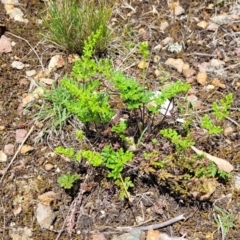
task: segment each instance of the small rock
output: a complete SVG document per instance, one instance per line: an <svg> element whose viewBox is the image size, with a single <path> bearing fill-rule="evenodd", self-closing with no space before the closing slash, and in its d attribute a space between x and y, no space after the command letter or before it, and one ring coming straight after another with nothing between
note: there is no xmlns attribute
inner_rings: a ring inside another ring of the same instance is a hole
<svg viewBox="0 0 240 240"><path fill-rule="evenodd" d="M24 129L17 129L16 132L16 142L18 143L22 143L26 136L28 132Z"/></svg>
<svg viewBox="0 0 240 240"><path fill-rule="evenodd" d="M174 43L169 45L168 50L168 51L173 52L180 53L182 50L182 45L177 42Z"/></svg>
<svg viewBox="0 0 240 240"><path fill-rule="evenodd" d="M202 21L198 23L197 26L203 29L205 29L208 25L208 23L206 21Z"/></svg>
<svg viewBox="0 0 240 240"><path fill-rule="evenodd" d="M156 77L162 76L161 75L161 73L157 68L154 73Z"/></svg>
<svg viewBox="0 0 240 240"><path fill-rule="evenodd" d="M7 160L7 155L2 151L0 151L0 162L6 162Z"/></svg>
<svg viewBox="0 0 240 240"><path fill-rule="evenodd" d="M5 128L5 126L0 126L0 131L3 131Z"/></svg>
<svg viewBox="0 0 240 240"><path fill-rule="evenodd" d="M170 37L166 37L166 38L162 40L163 47L164 46L170 44L172 44L174 41L174 39Z"/></svg>
<svg viewBox="0 0 240 240"><path fill-rule="evenodd" d="M23 65L25 64L19 61L13 61L11 65L11 67L19 70L23 69L25 65Z"/></svg>
<svg viewBox="0 0 240 240"><path fill-rule="evenodd" d="M205 86L207 82L207 73L205 72L199 72L197 75L197 82L201 84L203 86Z"/></svg>
<svg viewBox="0 0 240 240"><path fill-rule="evenodd" d="M217 69L222 68L225 64L225 62L221 60L217 59L211 59L210 62L210 66L216 68Z"/></svg>
<svg viewBox="0 0 240 240"><path fill-rule="evenodd" d="M7 156L11 156L14 155L14 145L12 144L8 144L4 146L4 152Z"/></svg>
<svg viewBox="0 0 240 240"><path fill-rule="evenodd" d="M135 229L131 231L132 232L126 233L121 235L116 237L116 236L111 239L112 240L141 240L145 238L145 236L144 232L138 229Z"/></svg>
<svg viewBox="0 0 240 240"><path fill-rule="evenodd" d="M26 153L34 150L34 147L33 147L29 145L23 145L20 151L22 155L23 154L27 154Z"/></svg>
<svg viewBox="0 0 240 240"><path fill-rule="evenodd" d="M216 31L219 27L219 25L213 22L210 22L207 27L206 29L210 31Z"/></svg>
<svg viewBox="0 0 240 240"><path fill-rule="evenodd" d="M29 70L27 71L26 72L26 76L31 77L35 75L36 75L36 70Z"/></svg>
<svg viewBox="0 0 240 240"><path fill-rule="evenodd" d="M36 216L38 224L42 227L41 228L49 229L56 216L56 215L52 210L50 206L45 205L41 203L40 202L37 206L36 212Z"/></svg>
<svg viewBox="0 0 240 240"><path fill-rule="evenodd" d="M191 77L194 75L195 75L196 71L193 69L192 68L186 69L183 68L183 74L186 78L190 78Z"/></svg>
<svg viewBox="0 0 240 240"><path fill-rule="evenodd" d="M52 170L54 167L53 165L48 163L48 164L45 165L45 170L48 171Z"/></svg>
<svg viewBox="0 0 240 240"><path fill-rule="evenodd" d="M210 84L211 85L208 85L204 88L208 91L212 91L211 90L215 89L215 86L214 86Z"/></svg>
<svg viewBox="0 0 240 240"><path fill-rule="evenodd" d="M234 184L235 190L236 188L239 192L240 190L240 174L239 173L235 173L237 174L234 176Z"/></svg>
<svg viewBox="0 0 240 240"><path fill-rule="evenodd" d="M176 59L170 58L164 63L167 65L174 68L180 73L181 73L184 65L184 63L182 59Z"/></svg>
<svg viewBox="0 0 240 240"><path fill-rule="evenodd" d="M0 39L0 53L8 53L12 51L11 42L10 44L9 38L8 38L4 35L2 35Z"/></svg>
<svg viewBox="0 0 240 240"><path fill-rule="evenodd" d="M50 61L48 66L48 70L51 72L56 69L58 69L64 66L65 64L65 63L64 59L62 55L56 55L54 56L50 59Z"/></svg>
<svg viewBox="0 0 240 240"><path fill-rule="evenodd" d="M29 240L33 238L30 238L33 234L31 229L26 227L23 228L20 227L16 228L12 228L9 232L9 234L12 240Z"/></svg>
<svg viewBox="0 0 240 240"><path fill-rule="evenodd" d="M169 25L170 24L166 21L162 21L164 22L161 22L160 27L161 31L163 31L164 33L164 31Z"/></svg>

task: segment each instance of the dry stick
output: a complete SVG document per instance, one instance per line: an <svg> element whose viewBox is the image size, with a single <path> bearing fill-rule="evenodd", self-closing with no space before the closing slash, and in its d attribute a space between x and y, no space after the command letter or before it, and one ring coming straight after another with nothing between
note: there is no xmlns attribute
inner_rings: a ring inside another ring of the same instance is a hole
<svg viewBox="0 0 240 240"><path fill-rule="evenodd" d="M182 214L178 216L161 223L154 224L146 226L134 227L129 227L131 226L125 227L117 227L117 231L118 230L122 232L129 232L135 229L138 229L144 231L151 229L157 229L165 227L177 222L185 219L184 214Z"/></svg>
<svg viewBox="0 0 240 240"><path fill-rule="evenodd" d="M11 35L26 42L30 47L37 57L41 65L42 69L43 71L44 69L44 67L42 62L36 51L29 42L29 41L25 39L10 32L6 32L6 33Z"/></svg>
<svg viewBox="0 0 240 240"><path fill-rule="evenodd" d="M33 125L26 136L22 142L19 146L16 152L15 153L15 154L8 165L4 171L4 172L0 180L0 184L2 183L3 179L5 176L7 171L11 166L17 155L21 149L23 145L29 136L32 132L34 128L34 125Z"/></svg>
<svg viewBox="0 0 240 240"><path fill-rule="evenodd" d="M83 186L82 184L84 184L87 180L89 176L88 174L87 174L83 183L80 185L80 189L78 195L73 201L70 206L68 211L61 228L55 240L58 240L60 237L63 231L64 231L64 226L65 228L68 218L68 217L72 210L75 205L76 207L77 201L81 204L82 202L83 195L85 192L85 191L82 186Z"/></svg>

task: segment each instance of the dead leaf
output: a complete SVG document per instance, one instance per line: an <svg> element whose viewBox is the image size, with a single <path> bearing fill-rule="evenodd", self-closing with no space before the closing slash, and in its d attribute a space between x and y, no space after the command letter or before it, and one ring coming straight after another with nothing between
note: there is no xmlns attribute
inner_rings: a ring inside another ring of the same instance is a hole
<svg viewBox="0 0 240 240"><path fill-rule="evenodd" d="M20 151L22 153L20 154L25 154L26 153L34 150L34 147L33 147L29 145L23 145Z"/></svg>
<svg viewBox="0 0 240 240"><path fill-rule="evenodd" d="M148 229L147 236L146 240L160 240L160 235L159 237L160 232L158 230L154 230L150 229L149 231Z"/></svg>
<svg viewBox="0 0 240 240"><path fill-rule="evenodd" d="M147 68L149 65L149 63L144 61L145 60L141 60L138 65L138 68L143 69Z"/></svg>
<svg viewBox="0 0 240 240"><path fill-rule="evenodd" d="M191 68L186 68L188 69L183 68L183 75L187 78L189 78L193 76L194 74L195 76L196 71L195 70Z"/></svg>
<svg viewBox="0 0 240 240"><path fill-rule="evenodd" d="M212 86L213 85L217 87L221 87L219 88L225 89L226 87L226 85L220 82L221 81L217 78L214 78L212 82Z"/></svg>
<svg viewBox="0 0 240 240"><path fill-rule="evenodd" d="M234 169L233 165L228 162L227 160L216 157L202 151L193 146L191 146L192 150L198 154L202 154L208 159L211 161L212 161L216 164L219 169L228 173L229 173L234 170Z"/></svg>
<svg viewBox="0 0 240 240"><path fill-rule="evenodd" d="M34 96L31 94L28 95L22 99L21 107L24 107L31 102L35 100Z"/></svg>
<svg viewBox="0 0 240 240"><path fill-rule="evenodd" d="M39 80L40 82L48 85L52 85L56 80L49 78L40 78Z"/></svg>
<svg viewBox="0 0 240 240"><path fill-rule="evenodd" d="M197 26L203 29L205 29L208 25L208 23L206 21L202 21L198 23Z"/></svg>
<svg viewBox="0 0 240 240"><path fill-rule="evenodd" d="M159 238L154 240L183 240L187 238L182 237L178 237L170 236L165 233L160 233L159 236Z"/></svg>
<svg viewBox="0 0 240 240"><path fill-rule="evenodd" d="M100 234L95 234L90 236L90 240L106 240L105 236L103 235L105 234L98 233Z"/></svg>
<svg viewBox="0 0 240 240"><path fill-rule="evenodd" d="M31 77L35 75L36 75L36 70L32 69L34 70L30 70L26 71L26 76Z"/></svg>
<svg viewBox="0 0 240 240"><path fill-rule="evenodd" d="M46 205L50 205L52 201L56 200L58 197L58 196L55 192L51 191L47 191L49 192L46 192L38 196L38 198L41 202L42 204Z"/></svg>
<svg viewBox="0 0 240 240"><path fill-rule="evenodd" d="M160 27L161 31L163 31L164 33L164 31L169 25L169 23L168 22L164 20L164 21L161 22Z"/></svg>
<svg viewBox="0 0 240 240"><path fill-rule="evenodd" d="M12 51L11 42L10 44L9 38L8 38L4 35L2 35L0 39L0 53L7 53L12 52Z"/></svg>
<svg viewBox="0 0 240 240"><path fill-rule="evenodd" d="M205 72L199 72L197 75L197 82L201 84L203 86L205 86L207 82L207 73Z"/></svg>
<svg viewBox="0 0 240 240"><path fill-rule="evenodd" d="M218 69L222 68L225 64L225 62L221 60L217 59L211 59L209 63L210 63L210 67L214 67L214 68Z"/></svg>
<svg viewBox="0 0 240 240"><path fill-rule="evenodd" d="M167 65L174 68L180 73L182 72L184 65L184 63L182 59L178 59L168 58L168 60L164 63Z"/></svg>

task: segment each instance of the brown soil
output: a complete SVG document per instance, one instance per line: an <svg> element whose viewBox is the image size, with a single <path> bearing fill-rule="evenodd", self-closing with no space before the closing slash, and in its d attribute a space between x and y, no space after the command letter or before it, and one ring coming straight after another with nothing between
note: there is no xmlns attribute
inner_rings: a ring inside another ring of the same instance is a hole
<svg viewBox="0 0 240 240"><path fill-rule="evenodd" d="M187 234L188 239L222 239L221 233L213 217L213 205L226 209L235 215L235 227L230 229L226 239L240 239L239 231L240 225L240 211L239 192L234 187L233 179L227 182L219 182L212 196L203 201L185 192L191 191L192 186L174 190L175 178L173 184L170 180L166 183L161 179L143 170L150 166L144 165L142 152L154 148L151 144L151 135L146 136L149 144L141 147L132 164L125 171L133 177L135 186L131 193L134 197L134 201L120 200L118 188L111 182L107 182L104 173L85 164L80 166L76 163L68 162L52 153L55 147L61 145L76 147L78 143L74 136L75 131L74 124L67 123L61 132L47 134L39 141L35 140L42 128L35 127L25 144L35 147L33 151L24 155L19 153L2 180L0 191L1 200L0 209L0 236L3 240L11 238L12 231L18 227L26 227L32 230L33 234L30 239L56 239L60 230L60 239L69 239L66 226L62 227L70 205L74 200L78 199L79 208L76 214L77 222L71 239L89 239L91 235L102 233L111 240L112 235L120 235L115 227L136 225L136 219L141 217L146 221L153 219L146 224L161 222L181 214L185 214L186 220L172 225L162 230L170 235L177 236ZM120 1L110 23L113 30L113 41L109 46L107 53L116 65L121 62L120 68L129 76L141 78L142 71L137 67L140 57L135 51L126 58L129 53L128 43L137 44L141 41L148 40L152 56L159 56L159 62L152 61L147 72L147 84L153 88L158 88L161 84L156 79L154 72L160 66L164 66L165 70L170 72L171 76L170 81L179 78L184 79L183 74L163 64L169 58L180 58L198 71L196 64L209 61L214 57L225 61L228 56L224 66L226 73L220 76L211 75L210 79L217 77L225 84L227 88L208 91L194 80L191 84L192 88L196 90L196 95L202 102L204 107L200 112L209 109L212 102L230 92L234 94L234 102L229 117L239 125L231 121L225 121L224 127L231 126L235 129L229 137L220 134L216 137L201 138L198 131L193 132L197 147L215 156L226 159L233 164L236 170L233 175L238 173L240 161L240 111L240 91L236 84L240 82L238 71L239 59L234 52L239 46L239 20L228 25L222 25L215 33L198 28L194 19L204 20L215 14L229 13L234 4L240 8L240 3L233 1L224 1L212 9L208 8L212 1L181 1L181 6L186 10L185 19L176 19L169 15L167 1L160 0L136 1ZM34 69L39 73L42 64L46 68L51 57L60 53L67 59L67 52L61 52L58 48L46 41L41 33L45 31L38 22L40 15L45 8L43 1L33 1L21 0L20 8L30 22L26 24L11 20L6 14L2 3L0 3L0 24L7 26L6 36L16 43L12 53L0 54L0 151L7 144L14 144L15 153L19 146L15 139L15 130L20 129L30 130L33 124L32 116L37 110L34 106L39 106L40 101L24 114L19 115L19 106L23 98L34 88L30 79L26 77L25 71ZM48 191L54 191L58 196L51 205L57 215L51 229L41 229L36 219L35 213L39 195ZM81 180L68 192L61 188L57 182L59 174L58 169L65 173L74 170L81 174ZM172 37L174 41L178 40L185 45L184 51L178 53L171 53L166 50L154 50L155 46L166 37ZM159 139L159 148L165 147L163 154L173 153L173 146L165 140ZM16 59L29 66L21 70L13 69L10 64ZM53 74L59 74L59 78L70 71L72 65L68 64ZM160 30L159 26L166 19L170 25L164 32ZM97 147L101 147L113 138L102 137ZM0 163L0 169L3 170L9 163L13 156L9 156L7 162ZM80 196L79 187L85 181L85 193ZM169 125L176 127L179 131L183 131L181 126L174 123ZM146 29L146 35L139 33L141 28ZM46 170L46 163L54 167L50 170ZM178 169L174 169L172 174L179 175ZM153 5L159 13L152 13ZM37 56L32 50L29 44L36 49ZM16 214L15 209L21 208L20 212ZM124 2L128 2L133 9L127 6ZM221 38L221 41L212 41ZM192 182L192 185L201 184Z"/></svg>

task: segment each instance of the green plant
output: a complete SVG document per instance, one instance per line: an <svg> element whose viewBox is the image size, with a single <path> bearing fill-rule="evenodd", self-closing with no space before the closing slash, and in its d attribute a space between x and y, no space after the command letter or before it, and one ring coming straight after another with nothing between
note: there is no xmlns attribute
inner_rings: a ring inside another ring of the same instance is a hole
<svg viewBox="0 0 240 240"><path fill-rule="evenodd" d="M220 120L222 120L229 116L229 107L230 109L232 102L233 104L233 95L231 92L224 97L225 98L220 100L220 104L217 104L215 101L212 105L213 115L214 115Z"/></svg>
<svg viewBox="0 0 240 240"><path fill-rule="evenodd" d="M133 157L133 153L129 151L124 152L122 148L121 147L118 151L114 151L111 147L112 146L106 146L102 151L101 155L103 160L104 165L110 170L108 177L112 178L117 181L114 182L120 187L120 197L125 198L123 197L127 197L130 199L128 191L128 188L134 186L130 179L128 177L124 179L122 177L122 172L124 167L127 162L131 161Z"/></svg>
<svg viewBox="0 0 240 240"><path fill-rule="evenodd" d="M148 43L146 40L145 42L141 42L139 46L139 51L142 56L143 56L143 60L146 61L147 57L148 58L150 53L149 52L148 47Z"/></svg>
<svg viewBox="0 0 240 240"><path fill-rule="evenodd" d="M44 103L37 112L34 116L35 120L42 122L44 122L45 126L45 130L46 129L52 128L62 130L62 128L65 123L72 115L67 109L64 104L69 101L72 97L70 93L64 88L60 86L56 87L54 84L51 91L47 90L44 91L44 97L43 95Z"/></svg>
<svg viewBox="0 0 240 240"><path fill-rule="evenodd" d="M194 142L188 137L183 138L183 137L179 135L176 131L170 128L168 129L166 129L160 130L160 132L163 136L167 138L176 146L176 150L179 151L185 150L189 148L190 146L194 145Z"/></svg>
<svg viewBox="0 0 240 240"><path fill-rule="evenodd" d="M67 174L62 174L58 179L58 181L59 185L65 189L69 189L72 188L72 187L74 183L75 182L79 179L79 175L78 174L74 174L66 173Z"/></svg>
<svg viewBox="0 0 240 240"><path fill-rule="evenodd" d="M235 217L233 213L231 213L228 211L220 208L215 205L214 206L214 211L213 215L214 219L218 226L218 229L221 229L222 240L224 240L226 237L230 229L231 228L235 227L234 220L235 222Z"/></svg>
<svg viewBox="0 0 240 240"><path fill-rule="evenodd" d="M133 153L129 151L124 152L122 148L116 151L111 148L111 146L107 146L102 149L101 153L90 150L81 150L77 153L71 148L65 148L60 146L55 149L55 153L61 154L74 160L80 161L83 158L87 160L91 165L95 167L104 166L108 169L109 173L108 172L108 177L114 179L116 185L120 187L120 198L129 197L128 189L134 186L129 177L123 178L122 173L124 167L127 162L131 161L133 157ZM68 173L61 176L58 181L61 186L65 188L70 188L76 179L77 174L72 175Z"/></svg>
<svg viewBox="0 0 240 240"><path fill-rule="evenodd" d="M114 1L100 0L102 1L88 0L64 0L60 1L52 0L48 1L46 14L43 18L43 23L49 32L47 37L50 40L65 48L69 51L81 54L84 42L87 38L101 26L103 26L102 32L100 37L94 48L96 51L100 51L104 50L109 39L109 33L108 29L107 24L113 11Z"/></svg>
<svg viewBox="0 0 240 240"><path fill-rule="evenodd" d="M135 79L127 77L121 72L114 72L111 80L113 81L115 87L119 90L120 94L120 98L123 99L124 102L129 110L137 109L143 105L144 104L150 101L152 94L150 91L146 91L144 87L139 85L139 84Z"/></svg>
<svg viewBox="0 0 240 240"><path fill-rule="evenodd" d="M95 80L96 81L91 81L86 85L77 82L76 80L67 78L66 77L62 79L61 84L63 86L68 90L71 95L74 95L74 98L65 103L65 106L69 112L77 116L81 122L86 123L92 122L93 123L101 123L108 122L114 114L109 103L109 97L104 93L97 90L99 85L99 81Z"/></svg>
<svg viewBox="0 0 240 240"><path fill-rule="evenodd" d="M56 148L54 152L58 154L60 154L64 155L64 156L72 159L74 157L75 153L74 149L72 148L65 148L61 146L60 146Z"/></svg>
<svg viewBox="0 0 240 240"><path fill-rule="evenodd" d="M208 132L210 135L213 134L217 134L222 132L224 130L219 126L215 125L210 117L209 117L206 113L201 121L201 127L205 128L204 129L208 130Z"/></svg>
<svg viewBox="0 0 240 240"><path fill-rule="evenodd" d="M125 141L126 139L125 133L124 132L127 128L127 124L125 120L121 120L119 124L118 125L114 125L111 130L113 132L117 133L122 140Z"/></svg>
<svg viewBox="0 0 240 240"><path fill-rule="evenodd" d="M178 81L171 84L164 89L162 90L160 94L155 94L153 98L151 100L155 103L154 107L153 105L149 105L147 109L153 113L158 113L161 107L166 101L171 99L176 96L180 93L187 91L190 87L191 86L187 83L184 83L180 81Z"/></svg>
<svg viewBox="0 0 240 240"><path fill-rule="evenodd" d="M229 113L229 107L230 109L232 102L233 104L233 95L231 92L224 97L225 98L220 100L220 104L217 104L217 102L213 102L212 107L213 115L218 119L216 120L220 121L228 117ZM222 132L223 130L223 128L221 126L215 125L212 119L211 119L206 113L201 121L201 126L207 130L208 130L209 134L217 134Z"/></svg>

